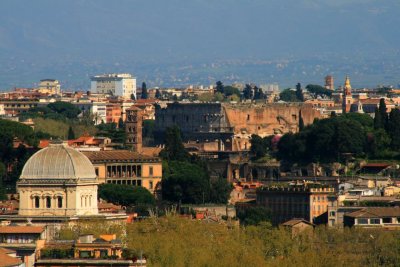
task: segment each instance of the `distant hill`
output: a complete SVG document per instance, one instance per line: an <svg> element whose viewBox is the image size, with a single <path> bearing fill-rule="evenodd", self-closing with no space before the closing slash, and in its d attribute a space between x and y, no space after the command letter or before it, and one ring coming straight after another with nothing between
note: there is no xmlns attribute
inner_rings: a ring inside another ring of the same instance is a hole
<svg viewBox="0 0 400 267"><path fill-rule="evenodd" d="M237 1L227 0L169 0L120 0L116 1L102 0L23 0L1 0L0 5L0 90L15 86L29 86L38 79L50 77L61 79L66 86L77 88L88 86L88 75L111 71L129 71L155 85L179 83L211 82L215 79L244 80L257 79L261 82L275 81L285 83L280 76L290 79L315 79L319 77L319 71L323 74L334 72L341 76L348 72L342 66L355 64L361 72L366 68L383 68L377 74L375 70L370 81L382 82L396 82L396 78L386 77L396 73L400 58L398 45L400 40L397 27L400 23L400 1L396 0L241 0ZM251 63L259 60L274 60L294 62L301 61L298 67L306 70L290 72L275 63L259 70L260 64ZM261 79L254 76L254 68L263 74ZM356 77L360 74L349 69L350 74ZM314 73L318 64L323 69ZM361 73L359 85L365 75ZM302 77L291 77L299 73Z"/></svg>

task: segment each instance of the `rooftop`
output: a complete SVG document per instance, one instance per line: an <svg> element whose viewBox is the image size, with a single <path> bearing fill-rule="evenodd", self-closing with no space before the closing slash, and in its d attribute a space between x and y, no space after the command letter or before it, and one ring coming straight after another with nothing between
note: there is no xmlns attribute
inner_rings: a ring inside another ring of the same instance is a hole
<svg viewBox="0 0 400 267"><path fill-rule="evenodd" d="M368 208L364 208L360 210L347 214L346 215L346 216L354 218L370 218L391 217L400 217L400 207L370 207Z"/></svg>
<svg viewBox="0 0 400 267"><path fill-rule="evenodd" d="M41 234L44 230L44 228L43 227L35 226L4 226L0 227L0 234Z"/></svg>
<svg viewBox="0 0 400 267"><path fill-rule="evenodd" d="M128 162L132 161L141 162L149 162L160 161L160 159L158 158L145 155L134 152L127 150L109 150L107 151L88 151L82 152L84 155L88 157L90 161L94 162Z"/></svg>
<svg viewBox="0 0 400 267"><path fill-rule="evenodd" d="M29 158L22 171L20 178L23 179L69 179L90 178L95 179L96 175L93 166L87 157L80 152L64 144L50 144L49 146L37 152Z"/></svg>

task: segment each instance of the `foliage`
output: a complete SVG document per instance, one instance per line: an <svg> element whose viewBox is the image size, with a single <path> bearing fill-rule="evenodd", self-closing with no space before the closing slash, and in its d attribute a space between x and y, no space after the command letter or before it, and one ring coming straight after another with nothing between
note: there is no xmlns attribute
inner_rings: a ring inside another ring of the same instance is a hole
<svg viewBox="0 0 400 267"><path fill-rule="evenodd" d="M387 125L387 132L391 139L390 147L394 150L399 150L400 148L400 110L398 109L392 109L390 113L389 118Z"/></svg>
<svg viewBox="0 0 400 267"><path fill-rule="evenodd" d="M296 97L298 101L303 102L304 100L303 91L301 87L301 85L299 82L296 86Z"/></svg>
<svg viewBox="0 0 400 267"><path fill-rule="evenodd" d="M127 245L128 249L139 251L146 255L148 265L157 266L277 266L397 266L400 259L400 232L375 229L344 229L326 228L325 226L317 227L311 235L308 230L293 237L290 231L280 228L271 228L269 224L262 223L257 226L230 228L222 224L211 224L200 221L190 220L171 215L161 218L153 218L127 225Z"/></svg>
<svg viewBox="0 0 400 267"><path fill-rule="evenodd" d="M250 151L253 156L254 154L254 159L257 159L265 157L267 154L272 148L271 139L272 141L272 136L269 136L262 138L260 136L252 134L250 142L251 143L251 147Z"/></svg>
<svg viewBox="0 0 400 267"><path fill-rule="evenodd" d="M148 97L148 95L147 86L145 82L143 82L142 85L141 99L147 99Z"/></svg>
<svg viewBox="0 0 400 267"><path fill-rule="evenodd" d="M115 123L102 123L96 126L98 130L98 134L103 136L108 137L113 141L111 142L123 144L125 141L126 134L124 128L117 128L117 124Z"/></svg>
<svg viewBox="0 0 400 267"><path fill-rule="evenodd" d="M358 115L334 117L328 119L318 120L313 124L306 127L300 132L296 134L289 133L284 135L280 140L278 144L278 151L277 155L279 159L287 162L307 164L311 162L333 162L339 160L343 160L345 154L351 153L356 156L361 156L366 152L367 144L367 128L366 116ZM359 122L358 118L365 118L364 125Z"/></svg>
<svg viewBox="0 0 400 267"><path fill-rule="evenodd" d="M296 93L297 92L289 88L288 88L286 89L285 89L279 94L280 100L287 102L296 102L298 101Z"/></svg>
<svg viewBox="0 0 400 267"><path fill-rule="evenodd" d="M246 225L258 225L264 222L268 222L268 224L271 220L271 211L264 207L260 206L257 206L253 207L249 207L242 210L238 211L237 216L239 219L241 224Z"/></svg>
<svg viewBox="0 0 400 267"><path fill-rule="evenodd" d="M132 206L141 204L145 204L154 205L155 201L154 196L146 189L142 187L131 186L127 185L113 184L101 184L99 187L99 192L98 194L100 198L112 203L124 206Z"/></svg>
<svg viewBox="0 0 400 267"><path fill-rule="evenodd" d="M165 200L178 203L177 202L199 204L205 202L209 202L210 198L210 186L209 177L205 169L198 165L183 161L170 161L168 162L164 162L163 167L162 192L163 198Z"/></svg>
<svg viewBox="0 0 400 267"><path fill-rule="evenodd" d="M306 88L310 94L312 94L314 97L315 99L318 95L319 96L323 97L326 96L330 97L332 95L332 91L325 88L319 85L316 85L310 84L306 86Z"/></svg>
<svg viewBox="0 0 400 267"><path fill-rule="evenodd" d="M156 89L155 98L157 99L161 99L162 97L161 93L159 89Z"/></svg>
<svg viewBox="0 0 400 267"><path fill-rule="evenodd" d="M68 140L72 140L75 139L75 135L73 130L71 126L69 126L68 133L68 138L67 136Z"/></svg>
<svg viewBox="0 0 400 267"><path fill-rule="evenodd" d="M74 250L72 249L54 248L50 249L43 249L40 251L40 255L42 259L69 259L74 257Z"/></svg>
<svg viewBox="0 0 400 267"><path fill-rule="evenodd" d="M222 82L221 81L217 81L216 84L216 92L218 92L222 94L224 93L224 86Z"/></svg>
<svg viewBox="0 0 400 267"><path fill-rule="evenodd" d="M0 125L1 133L4 137L6 135L12 138L15 137L22 141L23 142L25 142L30 145L35 146L39 143L35 136L33 129L29 126L21 123L8 120L0 119Z"/></svg>
<svg viewBox="0 0 400 267"><path fill-rule="evenodd" d="M81 112L81 110L70 103L69 102L57 101L58 102L51 103L46 106L50 109L50 110L63 116L69 119L76 119L77 117Z"/></svg>
<svg viewBox="0 0 400 267"><path fill-rule="evenodd" d="M172 126L174 127L169 127L166 129L165 138L165 142L164 140L165 147L160 153L160 157L161 157L166 160L170 160L185 161L189 160L190 156L188 152L185 149L182 143L181 133L179 128L176 126Z"/></svg>
<svg viewBox="0 0 400 267"><path fill-rule="evenodd" d="M153 144L154 139L154 135L155 121L153 120L143 120L143 138L143 142L149 146L149 145Z"/></svg>

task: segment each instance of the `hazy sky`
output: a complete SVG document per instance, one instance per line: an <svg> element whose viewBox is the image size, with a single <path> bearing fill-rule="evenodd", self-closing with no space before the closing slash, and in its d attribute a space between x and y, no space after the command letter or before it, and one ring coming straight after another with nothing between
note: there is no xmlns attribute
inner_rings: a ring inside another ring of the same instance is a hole
<svg viewBox="0 0 400 267"><path fill-rule="evenodd" d="M388 58L398 58L400 37L398 27L400 23L400 1L395 0L168 0L35 0L0 0L0 63L7 64L15 58L25 60L21 63L15 63L16 70L25 62L34 62L38 65L64 64L66 62L120 62L151 62L155 64L181 62L204 62L212 60L305 58L333 56L336 61L339 57ZM0 78L6 75L0 71Z"/></svg>

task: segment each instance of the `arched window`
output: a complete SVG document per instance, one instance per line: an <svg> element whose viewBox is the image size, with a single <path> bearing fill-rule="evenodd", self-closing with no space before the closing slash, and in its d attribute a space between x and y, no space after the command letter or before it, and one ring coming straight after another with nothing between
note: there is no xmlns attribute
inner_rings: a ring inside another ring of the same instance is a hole
<svg viewBox="0 0 400 267"><path fill-rule="evenodd" d="M85 196L85 207L87 207L87 196Z"/></svg>
<svg viewBox="0 0 400 267"><path fill-rule="evenodd" d="M34 199L34 204L35 208L40 208L40 200L39 196L35 196Z"/></svg>
<svg viewBox="0 0 400 267"><path fill-rule="evenodd" d="M58 208L62 208L63 204L63 198L60 196L58 196L57 199L57 206Z"/></svg>
<svg viewBox="0 0 400 267"><path fill-rule="evenodd" d="M46 199L46 208L51 208L51 198L52 197L48 196L44 199Z"/></svg>
<svg viewBox="0 0 400 267"><path fill-rule="evenodd" d="M89 207L91 207L92 203L91 204L92 200L91 202L92 196L89 196Z"/></svg>

